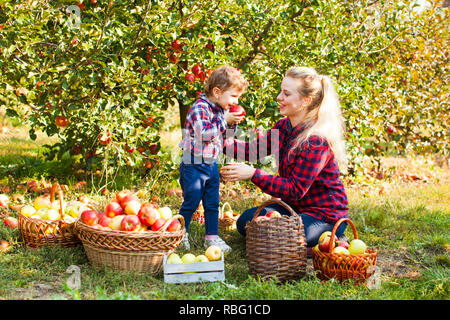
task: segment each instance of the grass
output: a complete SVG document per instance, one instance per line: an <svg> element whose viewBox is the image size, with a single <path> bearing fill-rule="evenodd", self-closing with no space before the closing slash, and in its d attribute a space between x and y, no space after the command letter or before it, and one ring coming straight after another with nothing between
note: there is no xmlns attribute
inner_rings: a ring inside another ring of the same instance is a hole
<svg viewBox="0 0 450 320"><path fill-rule="evenodd" d="M226 281L222 283L165 284L161 275L142 274L104 269L97 270L90 265L82 246L70 249L51 247L34 250L27 249L21 245L18 231L0 225L0 239L8 240L12 245L12 250L0 255L0 299L139 299L246 300L408 300L449 300L449 272L450 188L447 171L435 168L428 170L435 179L408 183L396 180L368 180L347 186L350 203L350 217L357 227L359 237L378 250L379 256L378 264L381 282L380 287L372 289L347 283L342 284L335 281L321 282L316 278L309 260L306 278L297 281L279 284L273 281L262 281L249 275L245 254L245 240L235 230L221 234L233 249L225 258ZM77 181L71 171L71 163L44 162L42 144L49 140L40 135L37 142L30 142L21 129L11 128L10 135L0 140L0 171L4 173L0 179L0 184L11 186L11 193L20 192L13 187L30 179L47 179L54 176L67 179L71 188ZM235 197L225 194L221 201L228 201L235 211L241 212L261 201L261 195L251 188L249 194ZM156 194L160 197L159 202L169 206L176 212L181 205L181 198L167 195L158 188L148 189L149 177L139 183L145 197ZM190 231L192 252L198 254L203 253L202 242L205 227L192 222ZM81 286L79 291L70 290L66 284L70 274L65 272L70 265L79 266L81 274ZM349 227L345 233L351 240L352 232ZM68 197L76 197L80 192L73 191ZM25 194L26 201L30 201L33 195ZM102 198L103 195L91 193L92 197Z"/></svg>

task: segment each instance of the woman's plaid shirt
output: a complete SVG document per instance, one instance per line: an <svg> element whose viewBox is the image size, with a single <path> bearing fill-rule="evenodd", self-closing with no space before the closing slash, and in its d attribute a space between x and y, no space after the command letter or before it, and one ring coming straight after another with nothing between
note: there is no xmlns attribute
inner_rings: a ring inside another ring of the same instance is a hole
<svg viewBox="0 0 450 320"><path fill-rule="evenodd" d="M274 154L278 162L278 175L271 175L260 169L256 169L251 181L263 191L272 196L280 199L290 205L297 213L310 215L325 222L334 223L341 218L348 218L348 199L341 179L337 161L327 141L317 136L312 136L299 148L289 153L295 139L304 129L300 126L292 127L288 118L283 118L270 130L266 134L261 136L250 143L232 138L228 138L224 144L224 153L238 159L248 161L252 159L258 159L265 155Z"/></svg>

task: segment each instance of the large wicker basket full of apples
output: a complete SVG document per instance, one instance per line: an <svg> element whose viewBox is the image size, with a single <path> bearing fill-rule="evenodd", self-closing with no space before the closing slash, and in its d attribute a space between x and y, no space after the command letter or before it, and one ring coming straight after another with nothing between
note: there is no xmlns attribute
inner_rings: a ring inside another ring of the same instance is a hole
<svg viewBox="0 0 450 320"><path fill-rule="evenodd" d="M18 215L18 228L22 239L27 247L32 248L37 248L48 245L60 245L63 247L73 247L79 245L80 242L74 231L74 224L78 216L77 208L81 209L81 204L78 206L69 202L65 202L63 198L63 193L59 184L56 181L52 186L50 195L43 195L34 199L33 204L24 205L21 209ZM54 199L57 194L60 199Z"/></svg>
<svg viewBox="0 0 450 320"><path fill-rule="evenodd" d="M172 254L180 243L185 233L184 220L181 215L173 216L170 207L160 207L156 202L144 202L135 194L127 190L122 190L117 193L115 198L105 205L103 213L92 210L87 210L81 213L80 218L76 223L76 231L84 247L88 259L93 266L99 268L106 267L111 269L154 273L158 273L162 271L163 256Z"/></svg>

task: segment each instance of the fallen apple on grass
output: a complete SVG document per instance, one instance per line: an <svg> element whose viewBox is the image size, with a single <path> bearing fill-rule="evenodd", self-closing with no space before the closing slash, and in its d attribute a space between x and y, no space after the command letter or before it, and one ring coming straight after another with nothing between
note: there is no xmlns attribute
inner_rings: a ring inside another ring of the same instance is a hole
<svg viewBox="0 0 450 320"><path fill-rule="evenodd" d="M216 261L221 259L222 253L221 248L215 245L212 245L208 247L205 252L205 256L207 257L209 261Z"/></svg>
<svg viewBox="0 0 450 320"><path fill-rule="evenodd" d="M11 217L7 217L4 219L4 223L7 227L12 228L17 228L18 222L17 218Z"/></svg>
<svg viewBox="0 0 450 320"><path fill-rule="evenodd" d="M9 202L9 196L5 194L0 194L0 207L7 207Z"/></svg>
<svg viewBox="0 0 450 320"><path fill-rule="evenodd" d="M11 246L8 241L5 240L1 240L0 243L0 253L5 253L11 249Z"/></svg>

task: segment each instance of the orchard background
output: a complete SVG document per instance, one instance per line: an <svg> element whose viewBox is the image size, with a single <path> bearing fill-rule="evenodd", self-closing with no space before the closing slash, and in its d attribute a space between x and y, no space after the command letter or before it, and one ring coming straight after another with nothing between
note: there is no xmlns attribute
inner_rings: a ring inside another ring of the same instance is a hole
<svg viewBox="0 0 450 320"><path fill-rule="evenodd" d="M432 1L423 6L411 1L289 1L225 0L221 1L85 0L0 1L0 103L2 134L8 136L9 128L18 128L19 138L10 132L8 143L0 148L0 165L2 193L21 184L30 190L28 182L36 178L43 187L54 179L67 184L74 194L89 193L93 196L108 196L108 192L126 187L139 189L143 196L179 205L180 198L169 198L178 186L179 139L187 110L201 92L209 72L220 65L229 64L240 69L251 85L239 102L247 111L246 121L239 126L250 136L256 128L269 129L280 117L276 98L284 72L293 65L311 66L333 78L340 97L346 125L349 166L343 177L347 188L354 187L358 194L353 197L353 218L364 227L362 232L387 246L386 238L374 235L374 231L400 233L396 218L400 221L418 207L431 215L435 232L449 229L445 206L448 193L448 182L439 168L448 168L450 110L448 102L448 25L449 11L441 1ZM240 211L253 204L253 197L243 200L239 196L254 192L257 199L264 197L250 184L222 184L222 199L231 201ZM444 266L444 273L448 275L448 237L435 234L421 244L436 251L424 269L437 262ZM444 181L444 189L420 189L387 196L396 183ZM420 207L427 193L433 194L430 212ZM444 290L430 293L429 297L448 297L448 281L444 281ZM364 203L374 195L384 197L381 203ZM403 201L412 194L415 200L410 209ZM61 259L83 259L77 251L74 258L68 254ZM385 210L393 211L394 221L384 215ZM266 161L257 165L273 168L272 163ZM430 277L439 283L442 273ZM227 292L214 288L210 295ZM237 249L237 262L245 264ZM412 248L417 249L416 239L410 239ZM413 161L402 168L404 159ZM422 290L429 293L427 283ZM236 276L243 271L236 267ZM263 286L254 290L271 289ZM396 248L403 244L399 239Z"/></svg>

